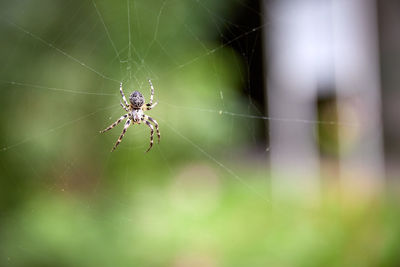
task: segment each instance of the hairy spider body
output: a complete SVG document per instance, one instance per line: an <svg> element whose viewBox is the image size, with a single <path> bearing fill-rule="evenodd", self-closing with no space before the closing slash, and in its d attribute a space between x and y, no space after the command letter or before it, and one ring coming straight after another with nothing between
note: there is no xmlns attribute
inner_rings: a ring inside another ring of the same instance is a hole
<svg viewBox="0 0 400 267"><path fill-rule="evenodd" d="M152 118L144 114L144 111L150 110L155 107L159 103L155 102L153 105L154 88L150 80L148 80L151 88L150 102L145 105L145 99L139 91L135 91L129 95L129 99L130 103L128 104L122 89L122 82L120 85L120 92L124 103L120 102L120 104L127 113L119 118L118 120L105 129L99 132L103 133L113 128L121 122L122 120L127 119L123 130L120 136L111 151L114 151L121 141L130 125L135 124L139 124L145 122L150 129L150 146L146 152L147 152L151 149L153 145L153 140L154 130L152 122L155 126L158 138L158 142L160 142L160 133L158 123Z"/></svg>
<svg viewBox="0 0 400 267"><path fill-rule="evenodd" d="M134 123L139 124L140 124L144 115L144 113L142 109L133 109L130 113L130 117Z"/></svg>
<svg viewBox="0 0 400 267"><path fill-rule="evenodd" d="M143 96L140 92L136 91L134 91L130 96L129 98L132 108L137 109L141 109L143 106L145 102L145 100Z"/></svg>

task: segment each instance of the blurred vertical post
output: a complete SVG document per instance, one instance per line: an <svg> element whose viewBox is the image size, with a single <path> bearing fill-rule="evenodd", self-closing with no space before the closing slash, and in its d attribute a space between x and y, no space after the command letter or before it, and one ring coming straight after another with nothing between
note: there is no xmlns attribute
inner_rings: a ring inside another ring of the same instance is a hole
<svg viewBox="0 0 400 267"><path fill-rule="evenodd" d="M335 0L333 5L335 52L335 74L338 96L338 116L340 121L353 121L359 125L355 127L339 127L340 147L341 154L340 161L340 172L342 188L349 195L365 196L369 197L381 191L384 179L383 151L382 144L381 99L379 64L377 14L375 0Z"/></svg>
<svg viewBox="0 0 400 267"><path fill-rule="evenodd" d="M268 79L268 96L269 116L274 118L301 119L308 121L316 121L316 107L314 103L317 96L317 86L325 71L330 70L330 61L318 56L317 53L323 53L325 43L322 37L324 33L324 20L322 12L324 7L323 0L300 1L280 0L278 1L265 1L265 14L268 14L268 26L264 28L269 42L266 54L267 58L269 74ZM319 196L319 158L317 146L315 142L313 125L308 123L276 120L270 120L270 148L272 179L272 191L275 198L287 197L315 201Z"/></svg>
<svg viewBox="0 0 400 267"><path fill-rule="evenodd" d="M264 9L267 25L264 29L265 39L269 41L265 47L268 67L268 90L269 116L279 119L270 121L272 190L275 197L292 197L313 200L318 199L320 184L319 174L320 158L315 132L318 125L311 122L317 120L317 97L321 90L331 90L337 95L339 121L357 124L349 126L339 126L340 166L340 179L343 189L348 192L357 191L371 192L379 188L383 177L381 144L379 75L378 67L377 33L374 0L274 0L268 1L264 0ZM278 118L304 120L309 122L283 121Z"/></svg>

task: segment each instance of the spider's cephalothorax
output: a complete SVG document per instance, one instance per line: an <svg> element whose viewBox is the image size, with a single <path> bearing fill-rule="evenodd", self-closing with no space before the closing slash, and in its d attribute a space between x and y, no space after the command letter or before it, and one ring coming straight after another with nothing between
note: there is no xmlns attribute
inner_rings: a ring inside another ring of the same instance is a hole
<svg viewBox="0 0 400 267"><path fill-rule="evenodd" d="M158 142L160 142L160 133L158 123L152 118L144 114L144 111L150 110L156 106L157 102L156 101L153 105L154 88L150 80L149 81L151 90L150 101L149 103L145 104L145 100L143 96L139 91L135 91L129 96L130 104L128 104L122 89L122 82L120 85L120 91L124 104L121 101L120 103L122 107L127 113L119 118L119 119L107 128L99 133L105 132L113 128L121 122L122 120L127 119L123 130L119 138L113 148L114 151L121 141L128 128L132 124L139 124L144 121L150 129L150 146L146 152L147 152L152 148L153 144L153 139L154 131L152 123L153 123L156 129L157 134L158 138Z"/></svg>
<svg viewBox="0 0 400 267"><path fill-rule="evenodd" d="M130 96L129 99L132 106L132 108L136 109L140 109L144 104L145 103L145 99L142 94L138 91L134 91Z"/></svg>

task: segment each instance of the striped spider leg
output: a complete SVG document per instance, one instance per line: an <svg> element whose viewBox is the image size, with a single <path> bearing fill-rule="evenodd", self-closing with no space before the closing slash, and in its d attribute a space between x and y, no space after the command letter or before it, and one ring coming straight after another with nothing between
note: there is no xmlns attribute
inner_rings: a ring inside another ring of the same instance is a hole
<svg viewBox="0 0 400 267"><path fill-rule="evenodd" d="M159 102L155 102L153 105L154 88L152 83L150 79L148 81L150 85L151 91L150 102L146 104L146 110L150 110L155 107L158 103Z"/></svg>
<svg viewBox="0 0 400 267"><path fill-rule="evenodd" d="M154 123L156 130L158 138L158 143L160 143L160 139L161 137L159 129L159 125L158 125L157 121L150 117L146 115L144 115L142 119L149 127L151 131L150 136L150 147L148 148L146 152L147 152L151 149L153 145L154 135L154 131L153 126L150 122Z"/></svg>
<svg viewBox="0 0 400 267"><path fill-rule="evenodd" d="M160 142L161 134L160 136L159 126L156 120L144 114L144 111L150 110L156 106L158 102L153 103L154 92L154 88L151 80L148 80L150 85L151 93L150 98L150 102L145 105L145 100L143 96L139 91L135 91L130 94L128 103L122 89L122 82L120 85L120 92L122 97L123 103L121 100L120 103L121 107L128 113L119 118L119 119L104 130L100 131L100 134L110 130L119 124L122 120L127 119L122 132L116 143L111 151L114 151L121 142L127 130L131 125L135 124L139 124L145 122L150 129L150 146L146 152L147 152L151 149L153 145L154 133L153 123L156 129L157 134L158 138L158 143Z"/></svg>

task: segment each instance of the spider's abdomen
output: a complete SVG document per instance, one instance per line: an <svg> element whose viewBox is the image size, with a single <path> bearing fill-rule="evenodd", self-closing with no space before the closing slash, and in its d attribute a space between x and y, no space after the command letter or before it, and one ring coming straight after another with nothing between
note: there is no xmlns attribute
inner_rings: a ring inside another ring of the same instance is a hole
<svg viewBox="0 0 400 267"><path fill-rule="evenodd" d="M140 92L136 91L135 91L130 95L129 99L131 104L133 108L140 108L144 105L145 101L145 100L143 96Z"/></svg>

